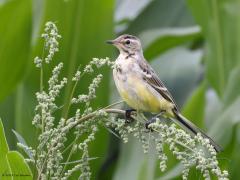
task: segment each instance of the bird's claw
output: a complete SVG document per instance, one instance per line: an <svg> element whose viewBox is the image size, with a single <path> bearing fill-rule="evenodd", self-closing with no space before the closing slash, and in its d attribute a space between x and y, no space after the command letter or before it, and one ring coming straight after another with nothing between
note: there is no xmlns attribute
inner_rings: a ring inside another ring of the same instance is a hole
<svg viewBox="0 0 240 180"><path fill-rule="evenodd" d="M148 126L152 123L155 123L157 118L159 118L157 117L165 113L167 111L164 110L163 109L160 113L153 117L145 123L145 127L146 129L151 131L152 133L153 129L150 127Z"/></svg>
<svg viewBox="0 0 240 180"><path fill-rule="evenodd" d="M133 114L131 113L137 111L134 109L127 109L125 112L125 120L126 124L128 124L134 121L134 117L133 119L131 115Z"/></svg>
<svg viewBox="0 0 240 180"><path fill-rule="evenodd" d="M145 128L150 131L153 132L153 129L150 127L148 126L151 124L155 122L156 122L156 118L152 118L145 123Z"/></svg>

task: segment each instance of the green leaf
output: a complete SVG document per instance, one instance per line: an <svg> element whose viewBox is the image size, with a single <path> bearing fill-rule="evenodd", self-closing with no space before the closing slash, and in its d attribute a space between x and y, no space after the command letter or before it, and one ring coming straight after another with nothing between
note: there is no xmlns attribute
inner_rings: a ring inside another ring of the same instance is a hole
<svg viewBox="0 0 240 180"><path fill-rule="evenodd" d="M161 176L158 178L156 179L159 180L168 180L173 179L181 175L181 174L184 169L183 165L179 163L177 164L171 169L167 171Z"/></svg>
<svg viewBox="0 0 240 180"><path fill-rule="evenodd" d="M150 150L149 154L144 154L143 151L141 144L137 140L133 138L129 138L129 143L125 144L122 145L121 151L120 158L118 162L114 176L113 180L130 179L144 179L145 176L146 178L150 180L154 178L155 163L157 159L154 153L154 148L150 149Z"/></svg>
<svg viewBox="0 0 240 180"><path fill-rule="evenodd" d="M204 126L204 122L205 104L205 98L206 86L206 82L202 81L204 82L194 91L185 104L184 109L183 107L182 113L190 120L199 127L203 128Z"/></svg>
<svg viewBox="0 0 240 180"><path fill-rule="evenodd" d="M145 51L145 55L146 59L151 60L162 53L170 48L174 47L183 43L198 39L201 35L199 27L193 26L195 24L186 6L185 1L179 0L172 0L168 1L156 1L137 3L132 2L127 3L121 2L118 10L117 8L116 18L119 19L119 16L123 16L127 14L122 15L122 11L129 12L129 16L131 16L131 19L135 17L133 21L129 23L129 27L125 31L124 33L130 33L138 35L142 41L143 46ZM117 27L117 32L120 28L124 29L122 24L121 27ZM136 18L135 16L140 12L140 13ZM121 6L123 3L123 7Z"/></svg>
<svg viewBox="0 0 240 180"><path fill-rule="evenodd" d="M15 135L17 138L18 142L26 146L27 148L28 146L25 140L19 133L14 130L12 130ZM25 153L27 154L29 158L33 160L33 156L31 152L27 149L24 149Z"/></svg>
<svg viewBox="0 0 240 180"><path fill-rule="evenodd" d="M43 13L41 17L41 21L40 30L37 31L36 46L33 52L34 56L41 56L43 47L43 42L39 34L43 32L44 25L47 21L51 21L55 22L62 37L59 43L59 51L56 55L52 63L48 66L44 66L44 87L47 88L47 81L50 76L50 70L60 61L64 63L63 71L61 74L69 79L69 83L60 96L58 100L58 106L66 105L69 100L70 93L73 85L71 79L80 64L83 68L93 57L111 57L114 51L113 48L105 44L105 40L113 38L113 20L114 0L106 0L102 1L94 0L93 1L85 0L81 1L77 0L63 1L65 0L45 0L43 8ZM32 73L23 84L23 88L19 90L17 112L21 112L21 118L18 117L18 122L16 130L25 138L27 142L36 143L31 140L35 130L31 127L32 116L34 109L35 102L34 97L35 92L39 90L39 70L34 67L32 62ZM98 108L108 104L109 84L109 68L105 68L95 72L103 74L104 78L100 86L97 90L97 99L92 102L91 106ZM94 157L104 157L107 148L108 138L108 133L102 129L98 133L95 141L90 146L90 155ZM83 78L76 89L74 96L88 91L88 86L93 76ZM95 179L102 163L105 158L101 158L90 162L92 170L92 178ZM55 112L54 116L59 117L66 116L67 105L62 108L64 109L62 114L60 110ZM80 155L75 153L73 157L70 161L78 160ZM73 136L68 136L67 144L73 141ZM27 112L24 106L33 107ZM30 128L25 128L23 125L27 124ZM74 110L68 114L71 116ZM33 97L28 97L30 93ZM78 178L77 173L74 177ZM58 119L56 118L56 124Z"/></svg>
<svg viewBox="0 0 240 180"><path fill-rule="evenodd" d="M2 121L0 118L0 175L1 177L3 173L9 171L9 167L7 158L6 157L7 154L9 150L5 135L4 130L3 123L2 125Z"/></svg>
<svg viewBox="0 0 240 180"><path fill-rule="evenodd" d="M30 169L28 165L21 154L15 151L9 151L8 145L5 137L3 125L1 119L0 120L0 164L0 176L2 180L2 178L15 179L22 179L24 176L24 179L32 179L32 174Z"/></svg>
<svg viewBox="0 0 240 180"><path fill-rule="evenodd" d="M216 94L214 97L212 93L208 93L208 98L211 97L208 101L208 105L206 109L207 114L209 117L207 118L209 122L208 124L209 130L208 134L212 137L216 136L215 137L216 142L222 146L223 150L218 156L218 159L222 169L226 169L229 172L231 179L236 179L239 175L239 171L237 167L239 166L239 146L240 142L239 123L240 119L239 116L240 100L240 96L236 97L228 102L224 103L220 101ZM235 91L232 92L235 94Z"/></svg>
<svg viewBox="0 0 240 180"><path fill-rule="evenodd" d="M182 106L188 96L195 88L198 83L202 73L202 68L200 64L202 53L201 51L191 51L186 48L180 47L171 50L167 52L153 61L152 60L151 65L159 75L159 78L164 82L168 89L171 93L179 106L180 107Z"/></svg>
<svg viewBox="0 0 240 180"><path fill-rule="evenodd" d="M228 146L224 151L222 156L219 158L223 157L223 160L225 157L229 157L227 158L232 161L231 162L230 164L229 161L223 161L222 165L223 164L224 165L223 167L228 170L231 177L231 179L238 179L239 175L239 171L240 161L239 151L240 145L240 128L239 124L237 124L234 126L233 133L231 141Z"/></svg>
<svg viewBox="0 0 240 180"><path fill-rule="evenodd" d="M31 180L32 178L32 174L29 167L28 166L24 159L22 155L16 151L10 151L7 155L7 157L11 171L11 176L12 176L14 180L22 180L24 177L24 180Z"/></svg>
<svg viewBox="0 0 240 180"><path fill-rule="evenodd" d="M200 29L199 28L195 26L196 27L180 28L174 28L151 30L143 32L140 36L143 43L144 49L145 58L148 59L152 59L170 48L174 47L181 44L194 40L195 40L201 37Z"/></svg>
<svg viewBox="0 0 240 180"><path fill-rule="evenodd" d="M239 29L240 25L240 15L238 10L235 8L240 6L238 1L212 0L201 0L197 1L193 0L188 0L189 7L190 7L195 18L200 25L203 31L204 36L206 40L206 55L205 60L207 77L212 86L217 92L220 97L223 97L224 92L226 89L227 80L229 79L230 73L235 66L240 64L240 53L239 49L240 45L240 33Z"/></svg>
<svg viewBox="0 0 240 180"><path fill-rule="evenodd" d="M151 1L141 12L129 25L129 26L125 32L139 35L140 33L150 29L157 29L165 27L184 27L191 26L195 24L189 11L186 6L186 2L183 0L170 0L166 1Z"/></svg>
<svg viewBox="0 0 240 180"><path fill-rule="evenodd" d="M239 96L240 88L240 66L237 66L237 67L233 69L230 73L230 74L226 87L226 89L224 94L223 101L225 105L225 106L229 105Z"/></svg>
<svg viewBox="0 0 240 180"><path fill-rule="evenodd" d="M5 96L10 94L11 91L15 88L17 84L24 76L26 74L29 61L29 57L31 38L31 0L23 0L19 1L17 0L13 0L7 2L0 6L0 24L1 22L0 31L0 40L1 38L0 45L0 84L2 84L0 92L0 100L2 100Z"/></svg>
<svg viewBox="0 0 240 180"><path fill-rule="evenodd" d="M240 97L238 97L231 105L224 107L221 110L217 115L217 119L214 122L214 123L209 130L209 133L208 133L210 137L215 137L216 140L224 147L229 143L231 136L232 128L235 124L240 122L239 110L240 108ZM218 131L221 130L221 132Z"/></svg>
<svg viewBox="0 0 240 180"><path fill-rule="evenodd" d="M122 1L117 1L117 7L115 13L115 22L116 20L117 24L121 24L122 21L128 20L135 19L139 14L151 1L145 1L147 0L140 1L136 1L120 0Z"/></svg>

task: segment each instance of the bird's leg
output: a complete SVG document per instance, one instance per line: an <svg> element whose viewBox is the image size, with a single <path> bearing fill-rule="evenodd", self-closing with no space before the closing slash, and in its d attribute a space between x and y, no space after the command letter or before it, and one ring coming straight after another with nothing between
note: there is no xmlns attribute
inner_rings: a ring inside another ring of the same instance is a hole
<svg viewBox="0 0 240 180"><path fill-rule="evenodd" d="M167 111L163 110L161 112L153 117L145 123L145 125L146 129L147 129L151 131L153 131L150 127L149 129L149 125L152 123L156 122L156 118L159 116L163 115L163 114Z"/></svg>
<svg viewBox="0 0 240 180"><path fill-rule="evenodd" d="M125 111L125 121L126 123L130 123L134 121L134 120L131 116L133 111L134 112L137 110L133 109L128 109L126 110Z"/></svg>

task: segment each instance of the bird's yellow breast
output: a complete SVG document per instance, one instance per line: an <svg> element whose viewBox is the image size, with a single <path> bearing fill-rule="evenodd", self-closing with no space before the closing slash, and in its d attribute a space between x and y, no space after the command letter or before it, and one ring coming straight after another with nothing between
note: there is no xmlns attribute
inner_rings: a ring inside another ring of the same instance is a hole
<svg viewBox="0 0 240 180"><path fill-rule="evenodd" d="M121 71L114 70L113 72L115 83L119 92L119 93L124 101L131 107L135 109L140 110L147 112L158 113L162 111L163 110L167 112L171 113L174 105L161 96L154 88L145 81L143 79L141 74L135 69L134 68L133 61L128 60L130 61L122 61L118 64L120 67Z"/></svg>
<svg viewBox="0 0 240 180"><path fill-rule="evenodd" d="M162 110L168 110L172 105L171 103L167 101L163 98L156 92L152 89L144 82L136 76L128 76L127 81L127 85L120 85L119 92L124 101L130 106L135 109L137 109L142 110L147 112L158 113Z"/></svg>
<svg viewBox="0 0 240 180"><path fill-rule="evenodd" d="M151 112L156 112L156 113L160 111L160 104L159 99L155 96L157 95L154 95L146 85L142 83L135 83L137 96L138 96L143 105L143 110Z"/></svg>

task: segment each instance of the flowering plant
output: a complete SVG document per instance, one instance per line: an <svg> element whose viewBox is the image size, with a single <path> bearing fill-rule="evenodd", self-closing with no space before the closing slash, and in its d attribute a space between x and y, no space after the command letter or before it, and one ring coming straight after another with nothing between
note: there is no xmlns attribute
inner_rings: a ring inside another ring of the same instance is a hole
<svg viewBox="0 0 240 180"><path fill-rule="evenodd" d="M53 115L56 110L61 110L61 106L57 105L56 100L64 86L68 83L69 79L65 78L59 79L60 74L63 67L63 63L59 63L52 71L52 75L48 81L48 89L43 88L43 66L52 62L59 45L58 40L61 37L55 24L51 22L46 22L45 32L41 35L44 39L44 50L47 51L47 55L42 57L36 57L34 60L36 67L40 69L40 90L36 94L37 104L35 110L35 115L32 122L35 127L39 130L38 140L38 144L36 148L29 147L21 143L18 143L19 147L23 148L29 157L25 160L33 164L35 171L35 177L38 179L68 179L76 171L81 171L79 179L90 179L91 175L91 170L88 162L97 158L90 156L88 149L90 141L94 143L96 133L99 129L99 125L110 129L118 133L123 142L127 144L129 136L133 136L141 142L144 153L149 153L150 143L156 150L156 154L160 162L159 167L161 171L167 170L167 162L168 158L165 152L165 145L169 148L173 155L183 164L184 168L182 175L183 179L187 179L190 168L194 166L202 172L204 179L210 179L211 175L215 175L218 179L228 179L228 172L220 169L218 165L217 154L208 139L204 139L199 133L196 137L192 137L182 129L178 128L173 124L169 124L159 119L148 126L153 130L148 132L145 127L146 117L139 113L130 115L135 121L126 125L126 120L122 118L125 114L125 110L112 108L121 102L115 103L106 107L94 110L91 106L91 102L96 98L96 91L103 77L100 73L93 79L88 88L88 92L74 97L75 92L78 82L86 75L92 74L96 68L107 66L114 68L114 63L107 58L102 59L94 58L82 70L78 69L75 74L70 80L74 82L70 99L63 105L67 107L67 111L63 117L58 118ZM69 117L68 113L73 104L82 104L84 108L76 110L73 116ZM67 144L67 135L70 131L74 131L74 141ZM81 152L81 157L77 160L72 161L72 155L77 152ZM71 168L68 167L71 163Z"/></svg>

